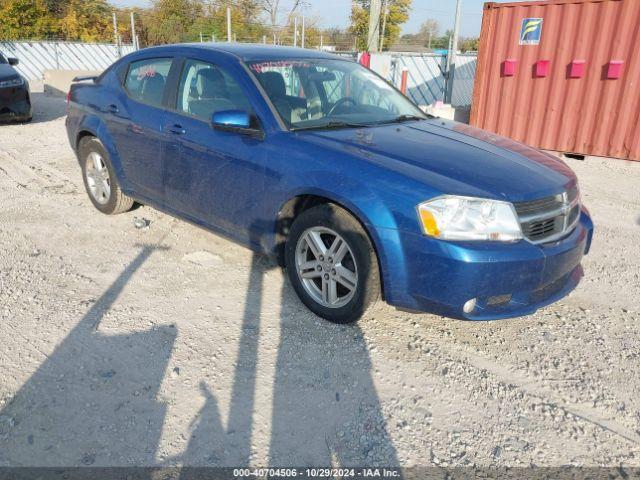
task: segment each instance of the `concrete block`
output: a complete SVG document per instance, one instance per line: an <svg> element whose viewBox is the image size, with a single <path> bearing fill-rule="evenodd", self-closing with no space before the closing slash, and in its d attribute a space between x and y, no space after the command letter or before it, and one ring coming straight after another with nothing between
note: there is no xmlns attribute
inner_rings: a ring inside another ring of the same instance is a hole
<svg viewBox="0 0 640 480"><path fill-rule="evenodd" d="M73 78L80 76L99 75L102 71L84 70L46 70L44 73L44 92L46 95L57 96L66 96L70 88Z"/></svg>

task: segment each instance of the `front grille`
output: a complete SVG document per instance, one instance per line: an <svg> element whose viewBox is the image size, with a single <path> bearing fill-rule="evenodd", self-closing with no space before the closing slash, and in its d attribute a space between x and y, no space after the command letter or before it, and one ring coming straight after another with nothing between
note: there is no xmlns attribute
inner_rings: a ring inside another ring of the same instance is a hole
<svg viewBox="0 0 640 480"><path fill-rule="evenodd" d="M525 237L534 243L541 243L548 242L558 239L572 231L578 220L580 212L579 193L577 186L556 195L530 201L515 203L514 205L519 218L522 230Z"/></svg>

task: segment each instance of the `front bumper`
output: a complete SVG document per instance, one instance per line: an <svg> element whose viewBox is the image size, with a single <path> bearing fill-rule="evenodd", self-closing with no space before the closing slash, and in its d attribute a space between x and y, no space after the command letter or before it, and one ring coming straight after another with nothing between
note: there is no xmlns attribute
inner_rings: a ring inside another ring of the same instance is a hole
<svg viewBox="0 0 640 480"><path fill-rule="evenodd" d="M593 233L593 224L588 214L583 209L577 227L564 239L550 244L536 245L523 241L511 244L483 242L445 242L413 234L401 234L404 262L403 276L404 291L388 289L387 302L402 308L428 312L450 317L471 320L489 320L515 317L530 314L542 307L561 299L575 288L583 274L580 263L583 256L589 250ZM463 306L471 299L477 300L474 309L465 313Z"/></svg>
<svg viewBox="0 0 640 480"><path fill-rule="evenodd" d="M0 121L18 121L27 120L32 117L32 107L29 88L27 82L23 85L18 87L0 88Z"/></svg>

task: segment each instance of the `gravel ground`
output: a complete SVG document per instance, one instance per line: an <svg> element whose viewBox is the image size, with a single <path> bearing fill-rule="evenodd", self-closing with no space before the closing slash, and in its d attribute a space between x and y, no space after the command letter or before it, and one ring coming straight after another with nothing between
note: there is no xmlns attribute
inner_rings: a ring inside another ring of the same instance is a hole
<svg viewBox="0 0 640 480"><path fill-rule="evenodd" d="M383 304L356 326L335 326L321 320L304 309L273 262L201 229L146 207L111 218L94 211L84 191L77 163L66 141L63 101L35 94L36 115L32 124L0 126L0 465L22 466L239 465L333 465L548 466L567 465L640 466L640 380L637 369L640 356L640 164L596 158L568 161L580 178L585 204L591 209L597 230L592 252L584 261L586 277L573 295L531 316L498 322L462 322L430 315L407 314ZM135 228L135 217L151 220L148 228Z"/></svg>

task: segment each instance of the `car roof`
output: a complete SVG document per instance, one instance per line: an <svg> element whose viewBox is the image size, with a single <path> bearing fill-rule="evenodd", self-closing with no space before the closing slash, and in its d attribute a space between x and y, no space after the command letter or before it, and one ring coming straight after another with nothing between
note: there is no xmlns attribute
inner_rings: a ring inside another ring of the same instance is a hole
<svg viewBox="0 0 640 480"><path fill-rule="evenodd" d="M173 51L183 49L193 49L205 51L211 51L231 55L239 58L245 61L264 60L291 59L346 59L343 57L316 50L290 47L259 44L233 43L206 42L204 43L196 43L176 44L153 47L144 50L152 50L160 52L165 49Z"/></svg>

